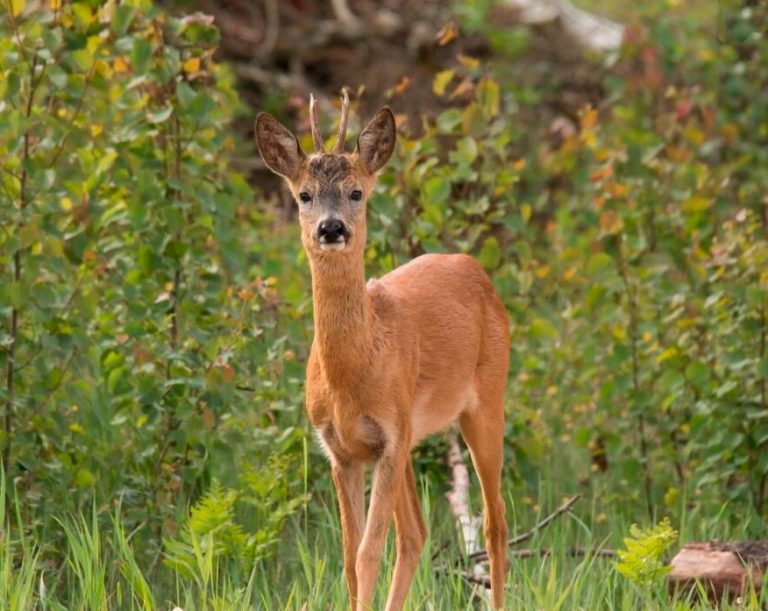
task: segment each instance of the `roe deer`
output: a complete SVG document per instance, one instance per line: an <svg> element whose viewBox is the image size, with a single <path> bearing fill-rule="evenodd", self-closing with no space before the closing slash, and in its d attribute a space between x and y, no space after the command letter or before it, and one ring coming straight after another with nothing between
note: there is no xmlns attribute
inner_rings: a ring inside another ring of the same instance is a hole
<svg viewBox="0 0 768 611"><path fill-rule="evenodd" d="M338 140L332 152L326 152L317 125L315 100L310 96L310 120L315 152L306 156L294 135L268 114L259 114L254 125L258 147L266 166L285 179L298 205L302 242L310 262L314 308L314 338L306 372L306 406L311 422L327 452L338 497L342 529L344 566L352 610L371 609L384 541L394 514L397 558L386 610L401 610L427 536L410 458L411 449L425 437L458 421L480 480L484 502L484 532L490 560L493 607L502 609L507 568L505 507L500 489L503 449L503 400L508 368L509 332L506 311L488 276L477 262L467 255L423 255L376 280L365 282L366 204L379 172L395 149L396 127L392 111L384 106L360 133L354 153L344 152L349 101L344 93ZM374 463L370 503L366 520L364 470L366 463Z"/></svg>

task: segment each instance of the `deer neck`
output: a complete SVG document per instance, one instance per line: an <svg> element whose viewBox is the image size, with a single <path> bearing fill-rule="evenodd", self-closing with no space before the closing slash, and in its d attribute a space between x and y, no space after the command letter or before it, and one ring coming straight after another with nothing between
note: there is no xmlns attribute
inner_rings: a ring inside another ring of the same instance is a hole
<svg viewBox="0 0 768 611"><path fill-rule="evenodd" d="M315 342L323 373L331 383L342 383L359 378L360 374L371 364L370 358L373 342L373 312L370 297L366 288L364 268L362 257L350 256L316 257L310 258L314 309Z"/></svg>

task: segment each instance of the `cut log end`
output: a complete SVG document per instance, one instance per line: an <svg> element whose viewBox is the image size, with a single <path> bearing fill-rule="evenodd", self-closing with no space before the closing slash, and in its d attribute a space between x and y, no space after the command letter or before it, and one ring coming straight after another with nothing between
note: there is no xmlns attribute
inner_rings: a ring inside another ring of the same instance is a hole
<svg viewBox="0 0 768 611"><path fill-rule="evenodd" d="M668 576L669 591L689 591L696 595L700 584L712 601L732 600L749 594L753 588L756 593L760 591L764 571L768 562L768 544L761 544L753 542L743 543L726 543L714 541L705 543L690 543L684 546L671 561L671 570ZM739 550L750 549L750 554L742 554Z"/></svg>

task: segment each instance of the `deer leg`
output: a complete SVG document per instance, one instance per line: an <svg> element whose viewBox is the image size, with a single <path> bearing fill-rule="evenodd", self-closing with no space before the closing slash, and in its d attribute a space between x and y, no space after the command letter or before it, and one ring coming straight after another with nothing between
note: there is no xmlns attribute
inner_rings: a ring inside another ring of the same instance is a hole
<svg viewBox="0 0 768 611"><path fill-rule="evenodd" d="M408 460L394 514L395 519L397 558L392 583L386 606L386 611L399 611L403 606L427 536L427 532L422 516L412 464Z"/></svg>
<svg viewBox="0 0 768 611"><path fill-rule="evenodd" d="M343 541L343 552L344 566L350 599L350 607L354 611L358 594L358 583L355 567L356 559L365 521L365 510L364 467L363 463L351 462L342 464L337 463L332 466L332 475L338 497Z"/></svg>
<svg viewBox="0 0 768 611"><path fill-rule="evenodd" d="M492 600L494 609L502 609L504 605L504 586L508 567L507 556L507 541L508 531L505 516L505 507L500 488L503 456L503 411L500 398L499 405L492 415L484 411L482 403L477 411L463 414L460 418L461 433L470 450L474 466L481 484L484 503L484 535L490 561Z"/></svg>
<svg viewBox="0 0 768 611"><path fill-rule="evenodd" d="M356 573L358 585L357 611L370 611L384 543L403 480L405 463L408 459L408 447L407 443L393 449L378 460L374 469L371 497L365 529L356 559Z"/></svg>

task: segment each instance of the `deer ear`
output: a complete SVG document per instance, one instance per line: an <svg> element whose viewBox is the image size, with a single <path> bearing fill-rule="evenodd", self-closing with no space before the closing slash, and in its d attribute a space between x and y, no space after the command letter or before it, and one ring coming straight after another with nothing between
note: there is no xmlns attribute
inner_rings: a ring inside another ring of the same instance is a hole
<svg viewBox="0 0 768 611"><path fill-rule="evenodd" d="M295 136L268 113L260 113L257 117L255 125L255 135L258 148L262 158L269 169L289 180L295 179L302 162L305 156Z"/></svg>
<svg viewBox="0 0 768 611"><path fill-rule="evenodd" d="M387 107L382 107L360 134L357 143L357 154L370 173L374 173L381 169L386 163L394 150L396 138L396 126L392 111Z"/></svg>

